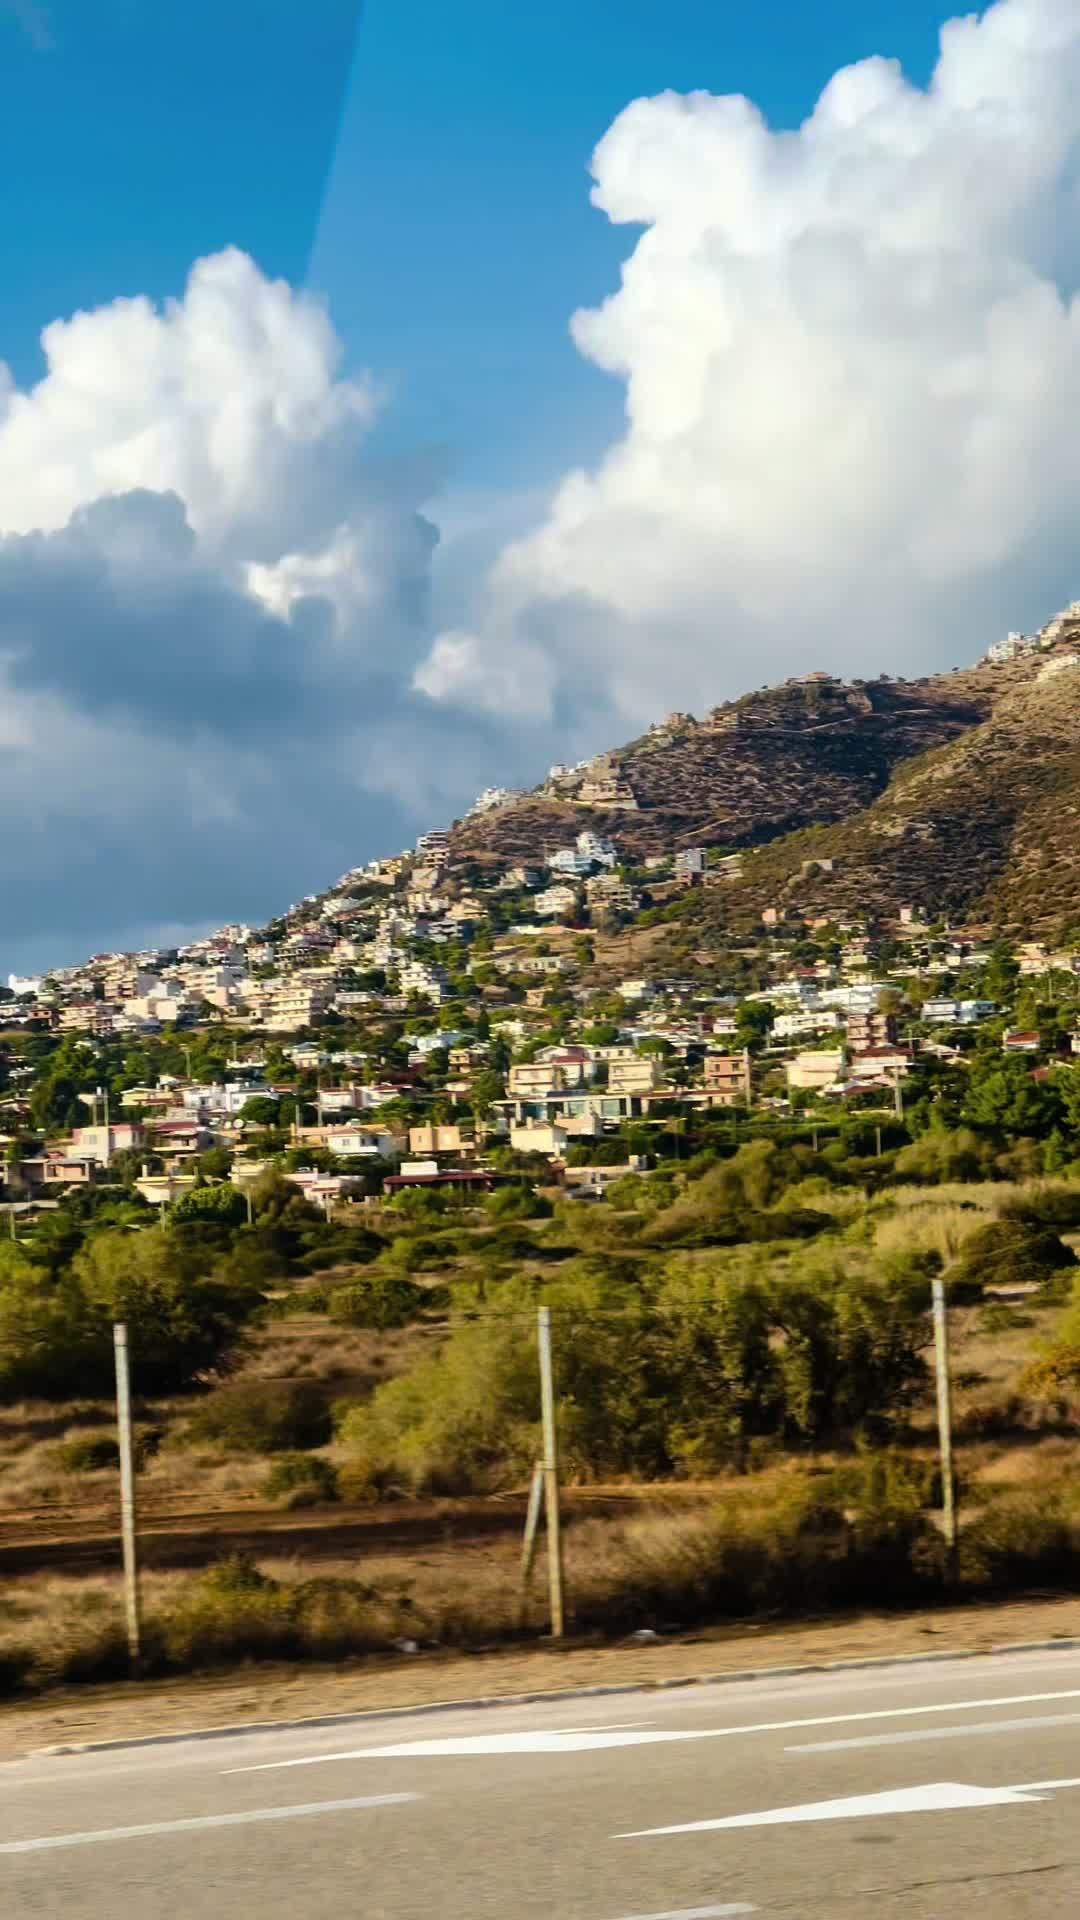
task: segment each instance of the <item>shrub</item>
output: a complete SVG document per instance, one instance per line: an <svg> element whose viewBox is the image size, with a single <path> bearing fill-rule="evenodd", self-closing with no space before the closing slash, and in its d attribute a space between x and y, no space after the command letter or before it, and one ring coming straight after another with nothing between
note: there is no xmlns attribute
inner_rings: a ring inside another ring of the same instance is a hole
<svg viewBox="0 0 1080 1920"><path fill-rule="evenodd" d="M402 1327L417 1319L431 1299L430 1291L405 1276L388 1273L371 1273L334 1289L327 1296L330 1318L347 1325L383 1330Z"/></svg>
<svg viewBox="0 0 1080 1920"><path fill-rule="evenodd" d="M1032 1316L1020 1313L1002 1301L992 1301L983 1306L978 1316L978 1331L984 1335L994 1335L1008 1332L1032 1325Z"/></svg>
<svg viewBox="0 0 1080 1920"><path fill-rule="evenodd" d="M993 1165L993 1149L972 1130L963 1128L953 1131L932 1125L919 1139L900 1149L896 1157L895 1168L897 1175L906 1180L929 1184L957 1181L976 1181L988 1177Z"/></svg>
<svg viewBox="0 0 1080 1920"><path fill-rule="evenodd" d="M845 1517L827 1487L815 1489L803 1481L767 1504L747 1498L712 1514L685 1517L672 1514L603 1531L595 1523L578 1528L567 1545L578 1565L573 1570L576 1617L582 1626L612 1631L630 1625L659 1627L766 1613L801 1613L869 1602L899 1604L934 1593L941 1580L940 1540L928 1520L904 1506L898 1514L869 1508Z"/></svg>
<svg viewBox="0 0 1080 1920"><path fill-rule="evenodd" d="M528 1186L509 1185L493 1189L482 1202L484 1212L490 1217L497 1220L519 1220L550 1217L553 1210L551 1202Z"/></svg>
<svg viewBox="0 0 1080 1920"><path fill-rule="evenodd" d="M321 1456L302 1452L278 1455L263 1485L263 1494L270 1499L285 1499L289 1506L298 1506L337 1501L338 1495L337 1473L332 1463Z"/></svg>
<svg viewBox="0 0 1080 1920"><path fill-rule="evenodd" d="M118 1468L120 1456L117 1438L107 1434L79 1434L65 1441L59 1449L59 1461L64 1470L73 1473L79 1473Z"/></svg>
<svg viewBox="0 0 1080 1920"><path fill-rule="evenodd" d="M914 1205L899 1204L878 1222L874 1234L874 1245L882 1254L933 1254L942 1264L954 1260L968 1237L985 1223L985 1217L976 1208L962 1204L928 1201Z"/></svg>
<svg viewBox="0 0 1080 1920"><path fill-rule="evenodd" d="M208 1568L181 1591L159 1621L162 1656L170 1667L188 1668L252 1657L288 1656L299 1650L295 1628L295 1596L285 1587L262 1572L248 1556L236 1554Z"/></svg>
<svg viewBox="0 0 1080 1920"><path fill-rule="evenodd" d="M331 1437L332 1425L327 1399L318 1387L304 1382L293 1383L252 1381L226 1386L213 1393L193 1414L184 1437L194 1444L216 1444L237 1452L270 1453L319 1447Z"/></svg>
<svg viewBox="0 0 1080 1920"><path fill-rule="evenodd" d="M985 1286L1001 1287L1043 1283L1059 1270L1076 1265L1076 1256L1051 1228L1035 1224L1025 1219L1002 1217L979 1226L963 1241L959 1254L945 1275L953 1299L979 1299Z"/></svg>
<svg viewBox="0 0 1080 1920"><path fill-rule="evenodd" d="M1037 1227L1053 1228L1060 1232L1077 1230L1080 1226L1080 1186L1046 1185L1040 1184L1006 1201L1001 1210L1003 1218L1020 1220Z"/></svg>
<svg viewBox="0 0 1080 1920"><path fill-rule="evenodd" d="M344 1412L339 1433L352 1455L347 1486L352 1497L396 1487L418 1494L455 1494L512 1483L538 1458L539 1395L534 1344L514 1323L496 1321L459 1327L439 1353L427 1354L407 1372L377 1388L370 1402Z"/></svg>
<svg viewBox="0 0 1080 1920"><path fill-rule="evenodd" d="M996 1502L962 1531L960 1547L960 1573L965 1584L994 1589L1027 1584L1075 1580L1079 1541L1059 1498L1037 1493Z"/></svg>
<svg viewBox="0 0 1080 1920"><path fill-rule="evenodd" d="M383 1257L389 1265L409 1274L439 1267L444 1264L448 1251L442 1236L405 1233L395 1238Z"/></svg>
<svg viewBox="0 0 1080 1920"><path fill-rule="evenodd" d="M1009 1147L996 1154L993 1165L998 1178L1016 1182L1030 1182L1043 1172L1043 1155L1039 1144L1035 1139L1019 1138Z"/></svg>
<svg viewBox="0 0 1080 1920"><path fill-rule="evenodd" d="M9 1644L0 1649L0 1699L9 1698L21 1692L32 1683L34 1677L35 1655L32 1646Z"/></svg>
<svg viewBox="0 0 1080 1920"><path fill-rule="evenodd" d="M375 1590L358 1581L332 1576L320 1576L302 1582L295 1590L295 1633L306 1656L318 1659L337 1659L385 1647L393 1629L378 1609Z"/></svg>

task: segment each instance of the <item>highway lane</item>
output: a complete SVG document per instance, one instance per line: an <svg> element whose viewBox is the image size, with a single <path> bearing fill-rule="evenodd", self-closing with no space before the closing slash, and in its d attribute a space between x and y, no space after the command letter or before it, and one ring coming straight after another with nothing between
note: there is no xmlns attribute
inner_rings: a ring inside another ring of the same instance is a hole
<svg viewBox="0 0 1080 1920"><path fill-rule="evenodd" d="M386 1716L338 1725L20 1761L0 1768L0 1912L70 1920L196 1920L228 1913L240 1920L406 1919L544 1916L546 1920L704 1920L729 1914L787 1915L799 1920L1001 1920L1080 1915L1080 1656L1065 1652L1008 1656L488 1709Z"/></svg>

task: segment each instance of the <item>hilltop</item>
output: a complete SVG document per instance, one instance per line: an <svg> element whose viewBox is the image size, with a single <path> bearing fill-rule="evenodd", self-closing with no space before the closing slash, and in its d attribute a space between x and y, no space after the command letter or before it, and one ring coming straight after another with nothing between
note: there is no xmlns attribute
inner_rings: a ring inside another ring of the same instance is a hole
<svg viewBox="0 0 1080 1920"><path fill-rule="evenodd" d="M774 839L809 823L844 821L879 797L900 761L955 739L985 720L1001 687L1001 669L983 667L916 681L882 679L847 683L816 673L715 707L703 720L675 713L637 739L574 768L554 768L540 788L458 823L451 838L451 854L462 858L540 860L547 848L585 828L611 835L630 861L697 842L718 843L734 850Z"/></svg>
<svg viewBox="0 0 1080 1920"><path fill-rule="evenodd" d="M788 915L895 910L913 901L932 914L971 914L1035 923L1064 911L1075 896L1078 860L1075 829L1080 795L1080 752L1075 741L1080 678L1066 670L1080 662L1080 624L1059 616L1040 645L1017 636L975 666L919 680L842 681L817 673L725 703L701 720L675 713L637 739L575 768L554 768L542 786L457 822L448 839L451 863L537 862L585 828L610 837L627 865L693 845L748 854L741 877L724 886L717 913L741 925L771 906Z"/></svg>
<svg viewBox="0 0 1080 1920"><path fill-rule="evenodd" d="M975 917L1031 928L1075 912L1080 876L1077 823L1080 812L1080 672L1080 653L1067 652L1028 667L1003 685L986 718L942 746L900 761L884 791L872 804L837 824L808 826L749 860L728 897L734 912L756 915L770 906L789 914L830 914L854 909L894 915L902 903L914 904L930 917Z"/></svg>

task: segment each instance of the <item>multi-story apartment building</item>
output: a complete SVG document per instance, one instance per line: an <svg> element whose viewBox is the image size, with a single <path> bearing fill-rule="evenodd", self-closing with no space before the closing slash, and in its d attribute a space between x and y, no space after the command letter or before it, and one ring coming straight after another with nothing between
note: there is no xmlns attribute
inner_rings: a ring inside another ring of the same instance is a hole
<svg viewBox="0 0 1080 1920"><path fill-rule="evenodd" d="M676 878L687 883L691 882L704 874L707 863L706 850L701 847L692 847L676 851L674 865Z"/></svg>
<svg viewBox="0 0 1080 1920"><path fill-rule="evenodd" d="M272 1031L299 1031L316 1023L330 1010L337 995L332 971L319 969L303 971L265 981L251 982L247 990L248 1004L254 1021Z"/></svg>
<svg viewBox="0 0 1080 1920"><path fill-rule="evenodd" d="M847 1042L850 1049L857 1053L868 1049L892 1046L897 1039L897 1020L894 1014L882 1012L879 1008L857 1008L849 1011L846 1024Z"/></svg>
<svg viewBox="0 0 1080 1920"><path fill-rule="evenodd" d="M703 1064L703 1079L709 1105L728 1107L745 1104L749 1100L751 1089L751 1072L749 1051L745 1050L735 1053L706 1053Z"/></svg>
<svg viewBox="0 0 1080 1920"><path fill-rule="evenodd" d="M664 1085L664 1074L661 1062L654 1058L631 1055L630 1058L613 1059L606 1062L608 1091L614 1093L637 1094L650 1092Z"/></svg>

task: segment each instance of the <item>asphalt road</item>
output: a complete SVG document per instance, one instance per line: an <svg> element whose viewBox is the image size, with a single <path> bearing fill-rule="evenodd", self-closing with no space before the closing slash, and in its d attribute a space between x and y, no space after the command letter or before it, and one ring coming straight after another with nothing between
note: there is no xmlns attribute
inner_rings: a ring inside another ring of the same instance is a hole
<svg viewBox="0 0 1080 1920"><path fill-rule="evenodd" d="M544 1918L548 1920L712 1920L728 1914L788 1915L800 1920L1058 1920L1080 1916L1080 1655L1065 1652L1006 1656L545 1704L395 1715L330 1727L32 1759L0 1767L0 1914L77 1920L324 1920Z"/></svg>

